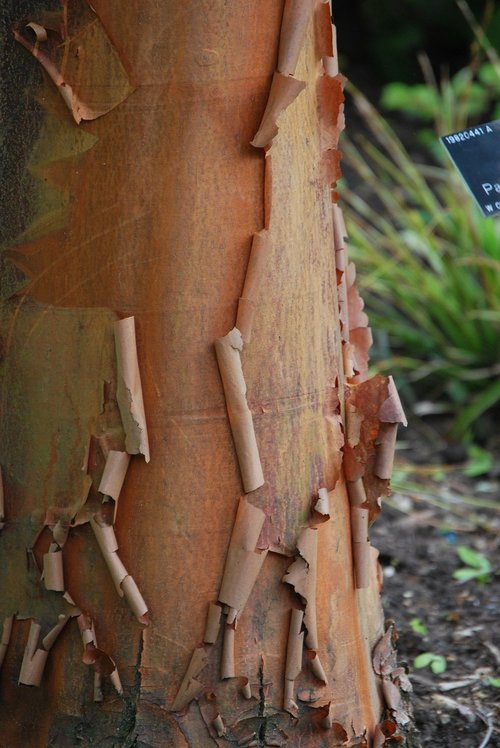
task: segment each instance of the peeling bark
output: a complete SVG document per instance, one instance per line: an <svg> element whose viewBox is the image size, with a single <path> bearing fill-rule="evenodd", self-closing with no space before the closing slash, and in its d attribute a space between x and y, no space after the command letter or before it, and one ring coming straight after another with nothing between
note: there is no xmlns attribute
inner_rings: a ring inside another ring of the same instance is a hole
<svg viewBox="0 0 500 748"><path fill-rule="evenodd" d="M345 230L334 187L340 174L338 140L343 125L343 94L328 4L317 0L243 4L100 0L54 0L46 10L27 0L13 23L14 38L2 65L18 60L14 114L33 107L33 121L18 116L27 148L15 173L29 185L24 215L13 209L1 255L2 492L0 506L0 565L8 583L0 599L2 724L6 743L16 745L97 744L111 734L126 745L210 746L293 746L367 745L405 722L404 673L375 646L385 636L367 524L380 512L379 498L387 491L397 424L405 419L390 379L366 380L370 332L345 246Z"/></svg>

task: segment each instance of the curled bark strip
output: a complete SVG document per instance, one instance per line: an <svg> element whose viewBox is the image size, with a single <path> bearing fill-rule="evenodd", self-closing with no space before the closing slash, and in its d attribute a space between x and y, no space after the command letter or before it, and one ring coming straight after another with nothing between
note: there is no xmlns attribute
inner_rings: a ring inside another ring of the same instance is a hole
<svg viewBox="0 0 500 748"><path fill-rule="evenodd" d="M328 682L324 669L322 665L317 651L310 649L308 652L310 667L312 672L316 678L325 684Z"/></svg>
<svg viewBox="0 0 500 748"><path fill-rule="evenodd" d="M293 76L310 19L314 5L314 0L286 0L282 18L277 71L284 75Z"/></svg>
<svg viewBox="0 0 500 748"><path fill-rule="evenodd" d="M91 665L98 674L105 676L110 676L115 669L115 664L111 658L106 653L99 649L92 643L87 643L82 660L87 665Z"/></svg>
<svg viewBox="0 0 500 748"><path fill-rule="evenodd" d="M403 726L409 723L410 718L405 709L404 706L400 689L393 681L391 676L382 678L382 688L385 701L387 706L390 710L397 724Z"/></svg>
<svg viewBox="0 0 500 748"><path fill-rule="evenodd" d="M247 601L267 554L267 550L261 551L256 550L256 546L265 518L265 513L242 497L240 501L232 533L225 565L219 596L219 600L235 610L235 618L239 617ZM228 614L228 620L232 621Z"/></svg>
<svg viewBox="0 0 500 748"><path fill-rule="evenodd" d="M367 497L362 478L358 478L356 481L350 482L348 480L347 485L348 493L351 506L357 506L366 505Z"/></svg>
<svg viewBox="0 0 500 748"><path fill-rule="evenodd" d="M347 443L350 448L354 448L359 445L360 439L361 425L364 418L362 411L356 408L356 406L351 402L346 402L346 419Z"/></svg>
<svg viewBox="0 0 500 748"><path fill-rule="evenodd" d="M82 104L74 94L71 86L67 83L56 64L50 59L48 55L39 48L37 34L37 43L33 44L22 35L16 31L13 32L15 40L29 51L45 70L53 82L57 87L66 105L72 113L77 125L84 118L81 114ZM90 115L87 119L94 119Z"/></svg>
<svg viewBox="0 0 500 748"><path fill-rule="evenodd" d="M240 501L229 545L219 597L219 601L228 606L226 622L224 628L224 634L221 673L223 679L235 676L234 659L234 650L235 630L238 618L241 614L251 592L267 554L267 550L257 551L256 546L265 518L265 513L242 497Z"/></svg>
<svg viewBox="0 0 500 748"><path fill-rule="evenodd" d="M118 371L117 399L126 436L126 449L129 454L143 454L147 463L150 459L149 443L144 406L141 379L138 360L135 326L135 320L133 316L117 321L114 326L115 342Z"/></svg>
<svg viewBox="0 0 500 748"><path fill-rule="evenodd" d="M75 514L81 507L81 502L77 502L71 507L63 509L59 507L49 506L46 511L44 521L44 526L48 527L52 533L55 547L52 550L62 549L66 542L72 523L72 519ZM86 484L85 488L87 495L89 489ZM91 484L91 480L89 477L89 484ZM86 501L86 494L83 500Z"/></svg>
<svg viewBox="0 0 500 748"><path fill-rule="evenodd" d="M83 612L77 618L84 649L82 660L86 665L90 665L95 670L94 683L94 701L101 701L101 678L104 676L109 676L117 692L122 695L123 690L118 672L114 660L106 653L99 648L97 642L94 625L92 619Z"/></svg>
<svg viewBox="0 0 500 748"><path fill-rule="evenodd" d="M340 152L336 149L325 149L322 154L319 169L320 184L335 187L337 181L341 176L340 162L341 158Z"/></svg>
<svg viewBox="0 0 500 748"><path fill-rule="evenodd" d="M368 510L358 506L351 506L351 528L355 577L357 589L366 588L370 586L370 544L368 536Z"/></svg>
<svg viewBox="0 0 500 748"><path fill-rule="evenodd" d="M330 518L330 503L329 494L327 488L323 487L318 490L318 497L313 506L313 516L316 524L322 523L328 521Z"/></svg>
<svg viewBox="0 0 500 748"><path fill-rule="evenodd" d="M387 397L382 403L379 410L379 417L382 422L389 423L401 423L405 426L407 426L407 420L392 376L388 376Z"/></svg>
<svg viewBox="0 0 500 748"><path fill-rule="evenodd" d="M215 349L225 395L227 410L245 492L251 492L263 485L264 480L254 428L252 415L246 400L246 385L241 364L240 352L243 347L243 341L240 331L234 327L225 337L216 340Z"/></svg>
<svg viewBox="0 0 500 748"><path fill-rule="evenodd" d="M369 352L373 342L371 328L352 328L351 326L349 336L353 353L352 357L355 374L350 381L356 383L360 383L366 380L368 372L368 362L370 357Z"/></svg>
<svg viewBox="0 0 500 748"><path fill-rule="evenodd" d="M264 229L269 230L272 207L273 189L272 166L272 156L270 152L267 152L265 160L264 183Z"/></svg>
<svg viewBox="0 0 500 748"><path fill-rule="evenodd" d="M340 162L340 154L338 150L338 142L340 134L345 125L343 106L343 90L345 78L338 73L335 31L330 18L330 8L328 3L317 3L315 17L316 56L321 63L321 74L317 77L316 91L319 119L319 128L321 153L319 174L321 184L334 188L341 175ZM334 189L331 189L332 200L337 200L338 196Z"/></svg>
<svg viewBox="0 0 500 748"><path fill-rule="evenodd" d="M40 643L41 624L33 620L31 622L27 643L25 648L18 681L20 684L38 687L42 678L49 651L55 642L57 638L71 616L61 615L59 621L46 635Z"/></svg>
<svg viewBox="0 0 500 748"><path fill-rule="evenodd" d="M236 622L230 623L225 623L221 663L221 678L222 680L235 677L234 651Z"/></svg>
<svg viewBox="0 0 500 748"><path fill-rule="evenodd" d="M171 708L172 710L177 712L183 709L195 698L202 692L203 686L196 678L207 665L208 657L203 647L199 647L194 650L189 664L174 701Z"/></svg>
<svg viewBox="0 0 500 748"><path fill-rule="evenodd" d="M41 680L48 655L48 651L38 647L39 639L41 629L41 625L32 620L30 627L27 644L25 648L20 672L18 682L25 685L36 686L40 685Z"/></svg>
<svg viewBox="0 0 500 748"><path fill-rule="evenodd" d="M285 76L278 72L275 72L273 78L267 104L258 130L251 143L254 147L263 148L271 145L274 138L278 132L278 128L277 121L280 115L295 99L305 87L305 82L297 80L293 77Z"/></svg>
<svg viewBox="0 0 500 748"><path fill-rule="evenodd" d="M411 693L413 689L412 684L408 676L407 670L401 666L394 669L391 673L391 678L396 684L402 690L406 693Z"/></svg>
<svg viewBox="0 0 500 748"><path fill-rule="evenodd" d="M90 517L90 523L95 535L105 562L109 570L117 591L120 596L125 598L130 608L141 624L148 625L149 622L147 616L148 608L134 580L128 573L117 553L118 547L114 529L111 525L102 524L96 520L96 517Z"/></svg>
<svg viewBox="0 0 500 748"><path fill-rule="evenodd" d="M220 621L222 610L220 606L210 602L207 615L207 619L203 642L207 644L214 644L217 640L220 627Z"/></svg>
<svg viewBox="0 0 500 748"><path fill-rule="evenodd" d="M352 347L352 362L354 370L354 375L349 376L353 383L359 383L366 380L368 371L369 351L372 344L372 337L371 330L368 326L368 317L363 311L364 303L359 294L355 285L355 277L356 279L355 267L353 263L348 263L345 275L347 306L347 313L349 332L347 340L349 341Z"/></svg>
<svg viewBox="0 0 500 748"><path fill-rule="evenodd" d="M331 17L331 13L330 0L322 0L316 4L314 21L315 39L316 55L317 59L321 59L326 56L331 57L337 57L335 34L335 28L332 24Z"/></svg>
<svg viewBox="0 0 500 748"><path fill-rule="evenodd" d="M149 625L148 612L148 608L144 600L134 579L131 575L127 575L121 583L121 588L124 596L131 610L141 624L145 626Z"/></svg>
<svg viewBox="0 0 500 748"><path fill-rule="evenodd" d="M24 27L35 35L34 43L23 35L20 28L13 31L14 38L31 53L45 70L56 86L77 124L84 120L92 120L104 115L120 104L131 93L132 89L126 72L100 21L90 10L79 17L71 18L72 28L70 34L65 27L66 19L61 18L61 26L55 29L57 34L48 35L47 31L53 31L53 28L31 21Z"/></svg>
<svg viewBox="0 0 500 748"><path fill-rule="evenodd" d="M219 712L219 714L217 714L212 723L215 730L218 736L218 737L222 737L226 732L226 728L223 721L222 717Z"/></svg>
<svg viewBox="0 0 500 748"><path fill-rule="evenodd" d="M373 748L383 748L389 745L393 746L396 743L404 743L405 741L404 737L396 734L397 732L397 725L393 720L387 719L376 726L376 727L373 739Z"/></svg>
<svg viewBox="0 0 500 748"><path fill-rule="evenodd" d="M315 710L315 720L322 729L331 731L331 735L329 745L335 746L348 744L349 740L348 735L342 724L334 720L334 706L333 701L321 699L311 705Z"/></svg>
<svg viewBox="0 0 500 748"><path fill-rule="evenodd" d="M332 210L339 304L339 314L343 344L343 356L344 374L349 383L360 383L366 380L368 371L369 351L372 344L372 336L367 317L363 310L364 304L355 286L355 267L353 263L347 263L347 257L346 246L347 234L342 212L338 205L334 204Z"/></svg>
<svg viewBox="0 0 500 748"><path fill-rule="evenodd" d="M236 327L241 333L242 338L245 344L249 343L251 338L251 332L259 288L269 256L269 239L267 229L254 234L242 293L238 305L238 309L236 321Z"/></svg>
<svg viewBox="0 0 500 748"><path fill-rule="evenodd" d="M368 538L368 526L376 517L380 511L380 498L389 492L388 480L392 469L397 423L382 422L381 414L387 419L405 419L392 379L378 376L357 385L349 386L346 401L347 438L344 450L344 468L351 507L351 526L354 570L357 588L369 587L371 575L370 544ZM362 306L354 296L353 310L350 318L361 315ZM354 281L351 274L351 288Z"/></svg>
<svg viewBox="0 0 500 748"><path fill-rule="evenodd" d="M352 538L354 543L362 543L368 541L368 510L359 506L351 507L351 516Z"/></svg>
<svg viewBox="0 0 500 748"><path fill-rule="evenodd" d="M394 628L391 623L384 634L379 640L373 649L372 660L373 669L376 674L380 676L388 676L396 667L396 652L394 646Z"/></svg>
<svg viewBox="0 0 500 748"><path fill-rule="evenodd" d="M118 501L120 494L123 485L130 460L130 455L126 452L110 450L107 452L105 465L102 477L98 488L99 492Z"/></svg>
<svg viewBox="0 0 500 748"><path fill-rule="evenodd" d="M250 682L248 678L243 678L243 682L241 690L241 692L244 698L248 700L252 698L252 692Z"/></svg>
<svg viewBox="0 0 500 748"><path fill-rule="evenodd" d="M379 375L357 385L349 385L346 399L346 413L348 418L356 418L355 437L346 442L344 449L344 469L351 502L359 506L363 490L366 494L365 505L369 512L369 523L373 522L380 511L380 497L387 495L389 488L387 479L381 479L376 473L376 465L378 449L378 440L381 424L379 414L381 404L388 399L389 379Z"/></svg>
<svg viewBox="0 0 500 748"><path fill-rule="evenodd" d="M364 302L359 293L355 284L356 274L354 263L350 262L347 267L346 274L348 311L349 323L351 329L362 328L368 327L368 318L364 310Z"/></svg>
<svg viewBox="0 0 500 748"><path fill-rule="evenodd" d="M336 77L339 74L338 61L336 57L328 55L324 55L322 59L323 68L326 75L332 78Z"/></svg>
<svg viewBox="0 0 500 748"><path fill-rule="evenodd" d="M42 42L47 41L48 36L47 31L43 26L37 23L33 22L27 23L25 28L29 28L34 32L37 42Z"/></svg>
<svg viewBox="0 0 500 748"><path fill-rule="evenodd" d="M297 546L299 555L286 572L283 581L293 586L295 590L305 602L305 611L303 616L306 633L305 643L310 653L311 668L315 676L326 684L327 680L318 655L317 614L316 607L317 581L317 552L318 530L311 528L305 528L298 539Z"/></svg>
<svg viewBox="0 0 500 748"><path fill-rule="evenodd" d="M333 721L331 711L331 701L328 704L322 707L322 713L319 722L320 726L324 729L329 730L332 728Z"/></svg>
<svg viewBox="0 0 500 748"><path fill-rule="evenodd" d="M303 620L303 612L292 608L291 613L287 649L285 671L284 696L284 709L294 714L298 708L295 701L294 688L294 683L302 669L302 656L304 633L301 629Z"/></svg>
<svg viewBox="0 0 500 748"><path fill-rule="evenodd" d="M14 615L7 617L3 621L2 633L0 641L0 669L1 669L10 640L13 626L14 619Z"/></svg>
<svg viewBox="0 0 500 748"><path fill-rule="evenodd" d="M374 472L379 479L390 480L392 473L396 447L398 428L398 424L392 423L381 423L378 435L377 444L377 455Z"/></svg>
<svg viewBox="0 0 500 748"><path fill-rule="evenodd" d="M43 559L43 577L46 590L65 592L63 566L63 556L62 551L57 543L51 543L48 553L44 554Z"/></svg>
<svg viewBox="0 0 500 748"><path fill-rule="evenodd" d="M338 271L339 270L343 272L346 270L346 256L345 245L347 241L347 233L342 210L338 204L334 203L332 206L333 228L334 232L334 245L336 252L343 252L341 261L337 260L336 266Z"/></svg>
<svg viewBox="0 0 500 748"><path fill-rule="evenodd" d="M320 144L323 155L333 152L337 154L338 141L345 124L343 104L344 100L343 89L346 79L340 75L330 76L326 74L318 77L316 88L320 129ZM331 175L331 182L336 182L340 175L339 162L335 161L336 172Z"/></svg>
<svg viewBox="0 0 500 748"><path fill-rule="evenodd" d="M380 478L390 480L392 473L398 429L399 424L407 425L407 421L393 378L389 376L388 383L388 397L382 404L379 411L380 427L377 440L377 455L374 470L375 474Z"/></svg>

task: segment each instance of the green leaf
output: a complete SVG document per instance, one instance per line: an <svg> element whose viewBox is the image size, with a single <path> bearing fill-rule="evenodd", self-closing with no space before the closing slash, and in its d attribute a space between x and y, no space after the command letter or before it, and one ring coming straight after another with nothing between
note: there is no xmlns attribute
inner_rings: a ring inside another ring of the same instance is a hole
<svg viewBox="0 0 500 748"><path fill-rule="evenodd" d="M443 673L447 667L447 663L445 657L436 654L432 652L426 652L417 656L414 660L414 668L421 669L429 666L434 674L438 674Z"/></svg>
<svg viewBox="0 0 500 748"><path fill-rule="evenodd" d="M384 108L405 112L423 120L431 120L439 113L440 107L440 98L438 92L432 87L426 84L408 85L397 82L388 84L384 87L381 98L381 104Z"/></svg>
<svg viewBox="0 0 500 748"><path fill-rule="evenodd" d="M481 571L490 571L491 567L487 558L482 554L475 551L467 546L461 545L457 547L457 553L461 561L468 566Z"/></svg>
<svg viewBox="0 0 500 748"><path fill-rule="evenodd" d="M409 624L413 631L418 634L425 636L428 634L428 629L426 625L418 618L414 618L410 620Z"/></svg>
<svg viewBox="0 0 500 748"><path fill-rule="evenodd" d="M440 674L446 671L447 667L447 663L445 658L440 655L436 655L430 665L432 672L436 674Z"/></svg>
<svg viewBox="0 0 500 748"><path fill-rule="evenodd" d="M481 575L481 571L479 571L469 567L470 568L462 568L457 570L453 572L453 578L459 581L464 582L472 580L477 578Z"/></svg>
<svg viewBox="0 0 500 748"><path fill-rule="evenodd" d="M494 687L495 688L500 688L500 678L488 677L484 679L484 681L485 685Z"/></svg>
<svg viewBox="0 0 500 748"><path fill-rule="evenodd" d="M411 100L410 86L406 84L398 82L393 82L383 87L380 103L383 108L400 110L402 108L406 107Z"/></svg>
<svg viewBox="0 0 500 748"><path fill-rule="evenodd" d="M433 652L425 652L417 656L414 660L414 667L417 669L421 669L429 666L436 656Z"/></svg>
<svg viewBox="0 0 500 748"><path fill-rule="evenodd" d="M494 459L491 453L474 444L473 444L468 447L468 462L464 469L464 474L470 477L475 477L489 473L494 464Z"/></svg>
<svg viewBox="0 0 500 748"><path fill-rule="evenodd" d="M486 86L493 88L495 91L500 92L500 65L489 62L485 62L479 68L477 76L480 82Z"/></svg>
<svg viewBox="0 0 500 748"><path fill-rule="evenodd" d="M452 431L452 436L461 436L476 419L489 408L496 404L500 401L500 379L498 379L489 386L482 390L480 394L472 400L470 404L465 408L462 411L455 421Z"/></svg>

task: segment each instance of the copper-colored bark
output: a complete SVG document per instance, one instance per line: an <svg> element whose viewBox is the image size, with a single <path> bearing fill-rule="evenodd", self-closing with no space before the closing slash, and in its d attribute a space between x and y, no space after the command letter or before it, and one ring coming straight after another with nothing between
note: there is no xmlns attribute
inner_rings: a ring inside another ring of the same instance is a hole
<svg viewBox="0 0 500 748"><path fill-rule="evenodd" d="M9 585L0 598L0 621L17 613L2 669L0 689L9 720L2 720L3 739L13 745L62 745L78 733L89 744L111 733L136 735L141 745L201 748L231 740L309 747L335 745L334 740L373 734L382 713L381 688L371 662L371 650L383 633L374 555L368 548L366 589L356 589L353 573L350 506L342 473L343 351L351 338L339 325L339 308L331 189L338 172L336 141L341 124L341 81L337 76L327 5L318 1L295 22L293 15L302 4L287 0L286 24L293 38L282 32L283 2L181 2L177 0L92 0L91 8L129 78L129 95L97 119L77 125L50 78L28 92L19 80L19 100L41 102L25 166L38 202L10 232L11 257L29 277L28 285L3 304L4 363L2 429L6 524L0 541L1 567ZM40 623L43 637L72 606L60 593L42 587L35 561L49 550L50 534L61 516L67 527L77 517L64 546L64 581L75 604L88 618L85 661L116 663L126 698L123 702L106 678L109 667L95 673L83 664L78 626L70 619L53 645L38 689L15 686L31 619ZM231 408L218 368L214 345L244 316L241 367L265 484L244 496L241 455L236 453L228 413ZM125 437L123 406L113 336L115 321L134 316L151 459L149 465ZM265 514L259 537L243 556L260 562L241 608L220 590L238 508L243 501ZM319 522L313 584L299 586L317 599L303 599L284 578L306 528ZM133 453L119 480L115 529L120 558L100 537L112 527L117 497L99 490L108 455ZM285 671L291 611L305 609L304 662L293 683ZM266 109L272 121L262 123L279 54L294 94ZM252 242L267 227L265 265L256 281L245 287ZM144 605L130 610L117 593L103 554L122 594L126 580L136 581ZM81 0L67 0L62 17L86 18L91 9ZM93 86L108 85L106 62L92 62ZM358 299L347 280L343 309L352 319ZM352 387L364 376L355 363L365 356L363 332L352 367ZM85 55L103 55L103 45L87 29ZM19 45L10 51L27 65L38 63ZM310 511L327 487L329 507ZM282 706L297 700L297 719Z"/></svg>

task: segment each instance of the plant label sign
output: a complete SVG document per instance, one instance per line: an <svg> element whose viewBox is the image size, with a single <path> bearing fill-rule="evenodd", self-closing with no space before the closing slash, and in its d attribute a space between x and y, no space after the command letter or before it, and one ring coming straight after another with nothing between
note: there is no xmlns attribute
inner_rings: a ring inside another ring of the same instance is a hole
<svg viewBox="0 0 500 748"><path fill-rule="evenodd" d="M443 136L441 140L472 194L485 216L492 216L500 214L500 119Z"/></svg>

